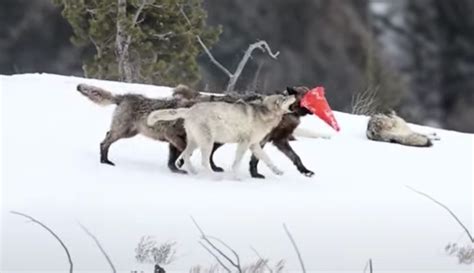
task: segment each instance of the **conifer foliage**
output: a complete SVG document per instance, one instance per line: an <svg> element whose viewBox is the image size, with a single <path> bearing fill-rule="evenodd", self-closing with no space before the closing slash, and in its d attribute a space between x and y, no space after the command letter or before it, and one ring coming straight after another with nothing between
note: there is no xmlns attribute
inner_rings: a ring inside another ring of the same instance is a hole
<svg viewBox="0 0 474 273"><path fill-rule="evenodd" d="M83 69L86 76L94 78L165 85L174 85L178 83L193 84L199 80L199 70L196 58L203 51L195 39L198 34L209 48L216 42L220 32L219 28L207 26L205 21L207 14L202 7L202 0L52 0L63 8L62 14L70 23L74 31L72 41L76 46L90 48L89 57L84 60Z"/></svg>

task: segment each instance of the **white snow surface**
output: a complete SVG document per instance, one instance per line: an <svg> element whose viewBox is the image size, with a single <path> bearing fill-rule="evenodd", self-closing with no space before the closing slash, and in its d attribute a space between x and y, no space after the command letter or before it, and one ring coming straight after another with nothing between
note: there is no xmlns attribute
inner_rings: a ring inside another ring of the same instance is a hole
<svg viewBox="0 0 474 273"><path fill-rule="evenodd" d="M283 154L270 145L265 148L277 165L286 172L279 178L261 163L259 168L267 180L250 179L247 168L248 151L240 170L241 180L217 179L202 175L197 176L173 174L167 168L168 145L139 136L114 143L110 151L110 159L116 163L115 167L99 164L99 144L105 135L115 106L99 107L75 91L77 83L90 83L118 93L132 92L154 97L165 97L171 95L168 87L120 83L46 74L0 76L2 140L0 272L68 272L67 258L57 242L38 226L8 212L14 210L29 214L41 220L58 233L70 249L76 272L110 272L105 260L90 238L80 229L79 222L97 235L120 272L143 269L151 273L151 266L136 264L133 251L142 235L153 235L160 242L177 241L178 260L165 268L173 272L186 272L194 265L212 266L216 262L199 244L199 233L189 217L194 216L206 233L222 238L239 253L244 265L255 261L256 257L250 246L272 260L286 259L288 271L300 272L298 259L281 224L287 223L299 247L309 272L362 272L369 257L373 260L375 272L473 272L470 266L458 264L456 258L446 255L444 248L448 243L468 244L469 240L460 227L441 207L407 189L407 185L427 193L448 205L471 230L473 217L473 135L413 125L420 132L435 132L442 138L431 148L415 148L366 140L365 134L367 117L335 112L342 130L331 139L299 139L291 143L307 167L317 173L313 178L303 177ZM236 145L226 145L216 153L216 162L229 171ZM303 118L302 128L331 133L330 128L314 116ZM200 166L197 152L193 157L196 166Z"/></svg>

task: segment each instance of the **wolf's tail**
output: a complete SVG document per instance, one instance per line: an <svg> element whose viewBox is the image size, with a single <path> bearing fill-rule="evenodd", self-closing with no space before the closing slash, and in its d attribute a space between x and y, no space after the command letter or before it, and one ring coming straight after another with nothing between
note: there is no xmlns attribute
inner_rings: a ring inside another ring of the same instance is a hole
<svg viewBox="0 0 474 273"><path fill-rule="evenodd" d="M433 146L433 144L431 140L425 135L418 133L413 132L408 134L399 134L391 132L383 132L381 135L376 137L371 139L378 140L382 140L393 143L397 143L403 145L417 147L429 147ZM373 134L372 137L375 137Z"/></svg>
<svg viewBox="0 0 474 273"><path fill-rule="evenodd" d="M93 86L85 84L79 84L77 87L77 91L81 92L80 93L88 98L95 103L102 106L105 106L113 104L119 104L122 100L122 96L120 95L115 95L110 92L98 87Z"/></svg>
<svg viewBox="0 0 474 273"><path fill-rule="evenodd" d="M413 133L399 139L400 141L399 143L403 145L418 147L429 147L433 146L433 144L431 140L425 135L417 133Z"/></svg>
<svg viewBox="0 0 474 273"><path fill-rule="evenodd" d="M189 108L177 108L179 109L174 109L158 110L154 111L149 114L147 119L147 123L149 126L153 126L156 122L161 121L168 121L175 120L181 118L186 118Z"/></svg>

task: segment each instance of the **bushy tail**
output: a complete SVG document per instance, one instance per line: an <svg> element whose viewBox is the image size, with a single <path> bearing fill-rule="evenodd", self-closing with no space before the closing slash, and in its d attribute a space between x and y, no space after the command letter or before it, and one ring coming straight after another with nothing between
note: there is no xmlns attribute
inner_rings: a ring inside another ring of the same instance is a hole
<svg viewBox="0 0 474 273"><path fill-rule="evenodd" d="M113 95L112 93L101 88L85 84L79 84L77 87L77 91L81 92L80 93L88 98L95 103L102 106L105 106L113 104L119 104L121 101L122 96L118 95Z"/></svg>
<svg viewBox="0 0 474 273"><path fill-rule="evenodd" d="M147 119L147 123L149 126L153 126L156 122L161 121L168 121L175 120L181 118L186 118L186 116L189 110L188 108L181 108L177 109L173 109L159 110L154 111L149 114Z"/></svg>
<svg viewBox="0 0 474 273"><path fill-rule="evenodd" d="M399 139L400 141L399 143L403 145L418 147L429 147L433 146L433 144L431 140L425 135L417 133L412 133Z"/></svg>
<svg viewBox="0 0 474 273"><path fill-rule="evenodd" d="M428 136L418 133L413 132L408 134L399 134L392 132L383 132L379 135L371 135L371 139L369 136L369 139L380 141L384 141L393 143L397 143L403 145L417 147L430 147L434 145Z"/></svg>

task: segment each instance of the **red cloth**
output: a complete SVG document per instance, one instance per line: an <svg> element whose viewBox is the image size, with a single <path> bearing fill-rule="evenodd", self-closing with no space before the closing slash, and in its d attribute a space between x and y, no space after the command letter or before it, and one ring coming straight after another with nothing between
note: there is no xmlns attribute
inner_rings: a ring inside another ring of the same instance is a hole
<svg viewBox="0 0 474 273"><path fill-rule="evenodd" d="M325 97L325 92L324 87L316 87L305 94L300 103L301 106L304 107L323 120L335 130L340 132L340 128L336 119Z"/></svg>

